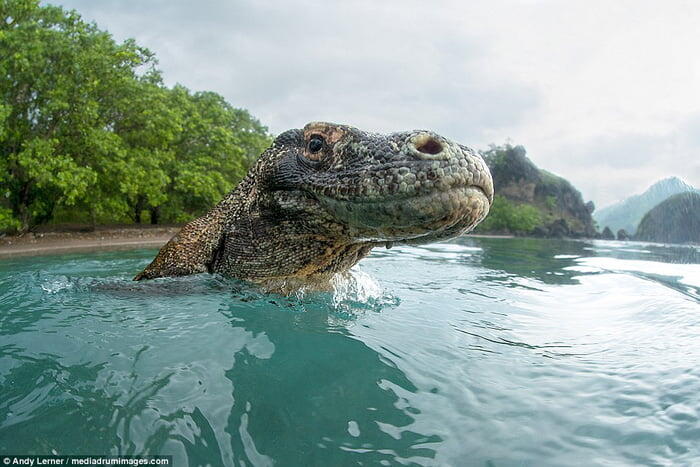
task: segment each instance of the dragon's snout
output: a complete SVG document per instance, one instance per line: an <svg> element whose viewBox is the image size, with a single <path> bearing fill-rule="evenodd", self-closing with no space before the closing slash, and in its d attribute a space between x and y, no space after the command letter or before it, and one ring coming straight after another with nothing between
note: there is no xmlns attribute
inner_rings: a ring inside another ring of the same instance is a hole
<svg viewBox="0 0 700 467"><path fill-rule="evenodd" d="M424 130L383 135L362 133L347 129L346 140L333 155L339 169L337 177L349 182L350 189L327 188L327 173L317 186L321 203L347 230L354 239L377 241L410 241L414 243L456 236L473 228L486 216L493 200L493 182L486 164L477 152L433 132Z"/></svg>

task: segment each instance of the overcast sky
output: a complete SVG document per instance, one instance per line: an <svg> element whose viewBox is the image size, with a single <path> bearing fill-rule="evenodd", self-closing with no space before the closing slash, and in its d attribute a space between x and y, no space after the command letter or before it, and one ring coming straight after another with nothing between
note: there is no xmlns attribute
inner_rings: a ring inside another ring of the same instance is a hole
<svg viewBox="0 0 700 467"><path fill-rule="evenodd" d="M121 40L132 37L156 53L167 84L181 83L194 90L214 90L238 107L245 107L275 133L321 119L381 132L420 128L430 129L479 149L508 141L524 145L537 165L567 178L599 207L640 192L661 177L676 175L700 187L700 2L686 1L436 1L386 0L382 1L154 0L56 0L49 2L73 8Z"/></svg>

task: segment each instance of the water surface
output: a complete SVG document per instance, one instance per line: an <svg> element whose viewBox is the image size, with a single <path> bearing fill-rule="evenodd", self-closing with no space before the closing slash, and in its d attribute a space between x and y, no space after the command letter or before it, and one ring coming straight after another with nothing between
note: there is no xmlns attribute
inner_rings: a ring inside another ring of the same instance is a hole
<svg viewBox="0 0 700 467"><path fill-rule="evenodd" d="M0 453L35 454L173 454L177 465L585 465L691 465L700 461L700 249L635 243L463 238L450 243L379 250L363 261L353 280L338 282L336 292L288 297L262 294L244 284L209 275L135 283L128 280L151 260L154 250L20 258L0 261Z"/></svg>

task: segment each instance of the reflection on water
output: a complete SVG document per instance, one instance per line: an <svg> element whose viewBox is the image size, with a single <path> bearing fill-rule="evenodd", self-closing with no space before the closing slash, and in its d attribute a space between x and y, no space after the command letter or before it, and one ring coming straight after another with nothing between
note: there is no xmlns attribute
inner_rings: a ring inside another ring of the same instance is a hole
<svg viewBox="0 0 700 467"><path fill-rule="evenodd" d="M0 262L0 452L49 453L171 454L182 465L398 465L617 465L692 464L700 461L698 418L700 414L700 254L698 248L632 243L465 238L449 243L376 251L348 278L336 282L336 293L308 293L290 297L264 294L242 283L208 275L134 283L128 279L152 257L152 250L15 259Z"/></svg>

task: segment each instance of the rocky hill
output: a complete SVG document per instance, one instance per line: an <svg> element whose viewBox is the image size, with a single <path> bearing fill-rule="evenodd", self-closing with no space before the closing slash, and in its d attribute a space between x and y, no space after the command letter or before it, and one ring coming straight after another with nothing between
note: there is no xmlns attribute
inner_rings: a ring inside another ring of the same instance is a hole
<svg viewBox="0 0 700 467"><path fill-rule="evenodd" d="M585 203L580 193L567 180L539 168L527 157L525 147L506 145L492 148L482 154L492 173L497 198L490 215L481 225L480 232L522 233L541 236L562 237L594 237L596 232L591 215L594 207L592 202ZM513 232L513 225L519 225L518 232Z"/></svg>
<svg viewBox="0 0 700 467"><path fill-rule="evenodd" d="M608 227L614 232L624 229L630 235L634 234L642 218L650 209L672 196L680 193L698 190L676 177L672 177L658 181L641 194L632 196L620 202L596 211L593 216L600 229Z"/></svg>
<svg viewBox="0 0 700 467"><path fill-rule="evenodd" d="M700 194L696 192L685 192L673 196L654 207L644 216L639 224L635 239L638 240L665 243L700 243Z"/></svg>

